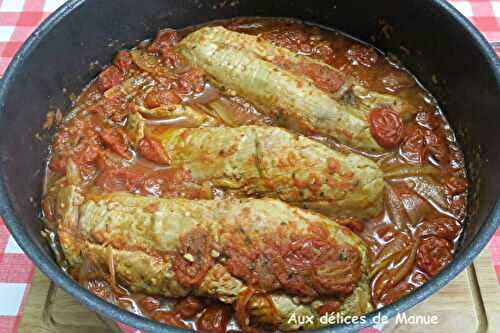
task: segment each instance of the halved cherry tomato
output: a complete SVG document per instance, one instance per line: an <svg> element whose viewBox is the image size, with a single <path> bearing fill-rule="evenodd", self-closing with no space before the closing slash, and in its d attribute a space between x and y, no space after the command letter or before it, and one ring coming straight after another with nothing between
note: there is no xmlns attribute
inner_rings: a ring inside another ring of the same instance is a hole
<svg viewBox="0 0 500 333"><path fill-rule="evenodd" d="M431 236L431 237L424 239L418 249L416 261L418 266L424 271L431 276L438 274L453 258L452 251L453 247L452 243L442 238Z"/></svg>
<svg viewBox="0 0 500 333"><path fill-rule="evenodd" d="M398 113L393 111L390 108L382 107L371 110L370 115L369 114L370 131L377 143L384 148L395 148L400 144L403 138L404 130L403 122L401 117Z"/></svg>
<svg viewBox="0 0 500 333"><path fill-rule="evenodd" d="M214 305L207 308L196 322L197 327L200 331L204 332L215 333L226 333L226 328L228 323L231 318L231 311L228 306L220 305Z"/></svg>
<svg viewBox="0 0 500 333"><path fill-rule="evenodd" d="M175 311L184 319L190 319L203 310L205 304L199 298L192 296L188 296L178 302L175 306Z"/></svg>

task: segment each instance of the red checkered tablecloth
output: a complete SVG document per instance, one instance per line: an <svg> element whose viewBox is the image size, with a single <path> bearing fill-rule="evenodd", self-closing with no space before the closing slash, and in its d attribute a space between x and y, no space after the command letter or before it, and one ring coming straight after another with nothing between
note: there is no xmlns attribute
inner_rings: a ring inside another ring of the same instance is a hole
<svg viewBox="0 0 500 333"><path fill-rule="evenodd" d="M0 300L0 333L13 333L17 331L23 308L23 302L29 289L34 268L32 264L15 242L0 218ZM65 0L0 0L0 76L4 73L5 69L17 50L24 41L43 19L65 2ZM478 0L460 1L452 0L451 3L475 24L491 42L500 42L500 0ZM498 278L500 284L500 228L489 246L493 259ZM131 328L123 328L128 332L136 332ZM362 332L366 333L377 331L370 329Z"/></svg>

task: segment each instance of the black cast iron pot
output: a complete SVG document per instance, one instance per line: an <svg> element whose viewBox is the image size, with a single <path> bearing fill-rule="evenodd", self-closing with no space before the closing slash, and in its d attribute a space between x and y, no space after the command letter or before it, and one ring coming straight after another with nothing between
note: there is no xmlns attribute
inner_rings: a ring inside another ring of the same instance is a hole
<svg viewBox="0 0 500 333"><path fill-rule="evenodd" d="M369 315L365 324L331 327L321 331L352 332L374 323L375 315L392 316L413 306L437 291L468 266L493 235L500 221L500 104L500 77L495 53L477 30L444 0L382 0L376 1L344 0L223 0L71 0L45 21L33 34L18 53L5 74L0 92L0 212L14 237L40 270L61 287L88 307L114 319L149 332L172 332L181 331L129 313L96 297L78 285L58 267L40 234L42 227L38 217L42 180L50 135L44 135L41 142L34 137L41 130L47 111L56 109L67 110L70 104L68 93L78 93L85 84L98 73L102 65L110 62L114 53L122 47L130 47L165 27L177 28L217 19L245 16L293 17L336 28L365 41L376 38L374 44L382 50L396 55L437 98L452 125L465 152L469 176L472 184L467 224L455 260L427 284L395 303ZM387 38L380 28L389 23L391 38Z"/></svg>

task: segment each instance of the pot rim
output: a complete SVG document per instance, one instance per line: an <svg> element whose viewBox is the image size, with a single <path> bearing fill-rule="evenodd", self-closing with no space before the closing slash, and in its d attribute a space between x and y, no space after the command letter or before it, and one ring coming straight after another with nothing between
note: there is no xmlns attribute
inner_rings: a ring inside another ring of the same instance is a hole
<svg viewBox="0 0 500 333"><path fill-rule="evenodd" d="M129 312L101 299L82 287L68 275L62 271L56 263L48 260L40 248L36 246L20 223L7 192L2 178L0 182L0 214L3 218L8 229L18 244L36 266L40 270L55 283L86 306L113 319L147 332L175 333L185 332L186 330L165 325ZM414 306L439 290L466 268L487 244L500 224L500 195L499 195L485 222L470 245L442 271L428 283L402 298L394 303L377 310L365 316L365 321L350 325L344 324L313 330L311 332L356 332L363 328L375 325L378 319L385 317L390 318ZM84 4L87 0L69 0L48 17L28 38L17 53L9 65L0 83L0 122L4 113L5 101L9 85L15 75L17 68L22 67L28 57L44 37L63 19ZM482 34L474 27L472 23L450 4L444 0L430 0L454 20L455 24L461 25L473 37L478 48L486 57L500 87L500 64L495 52Z"/></svg>

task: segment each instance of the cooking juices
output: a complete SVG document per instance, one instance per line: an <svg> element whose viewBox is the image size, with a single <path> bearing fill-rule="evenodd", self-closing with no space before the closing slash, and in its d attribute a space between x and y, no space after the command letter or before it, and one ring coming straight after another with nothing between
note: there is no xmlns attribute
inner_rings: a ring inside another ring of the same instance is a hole
<svg viewBox="0 0 500 333"><path fill-rule="evenodd" d="M337 32L287 19L236 19L208 24L247 34L328 66L329 70L325 72L323 65L300 67L275 56L272 64L298 75L307 75L316 88L334 95L339 103L353 104L356 98L367 105L381 99L402 101L410 114L394 112L395 104L372 107L366 117L373 149L363 149L363 145L349 145L349 134L340 141L314 128L293 125L241 96L235 90L220 86L182 55L178 46L186 35L200 28L196 27L178 31L168 30L160 31L152 41L145 41L132 50L122 50L84 90L76 101L70 114L60 125L53 140L46 178L47 191L42 204L44 219L53 241L51 245L57 251L55 207L53 201L59 182L79 183L86 198L93 198L104 193L122 191L154 197L219 200L240 196L209 181L199 183L183 165L174 166L160 139L165 133L178 128L197 128L253 126L285 126L337 151L362 155L376 163L384 175L383 210L374 217L337 213L331 218L350 229L362 238L367 245L370 262L371 302L377 308L392 303L427 282L452 260L465 215L467 184L463 156L452 131L432 96L422 87L410 73L374 48ZM206 298L191 296L178 300L132 292L114 276L113 264L103 267L90 256L80 268L66 267L69 273L84 286L99 296L128 310L167 324L210 332L220 332L239 329L234 310L231 306ZM306 190L313 191L315 179L300 183ZM335 312L338 305L330 304L322 312ZM339 80L339 76L350 80L350 86ZM65 267L64 257L59 253L60 263ZM236 306L236 317L243 315ZM350 178L348 169L343 175ZM301 207L314 208L298 203Z"/></svg>

